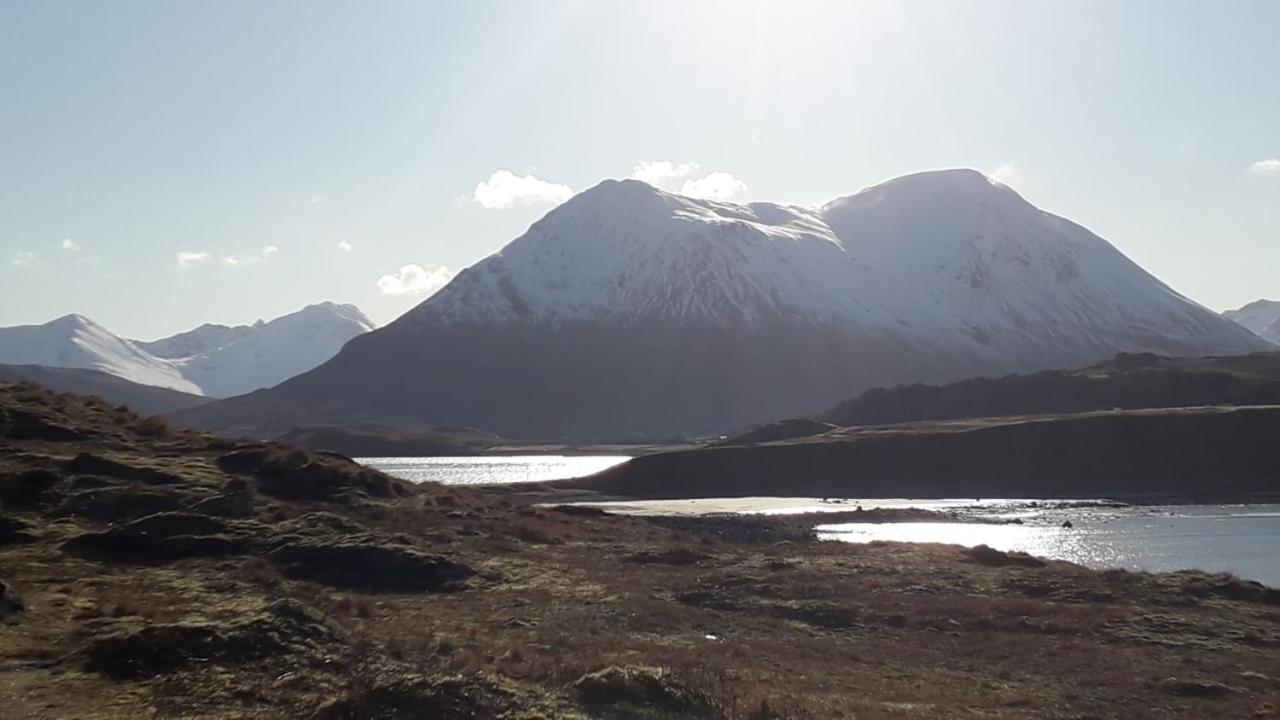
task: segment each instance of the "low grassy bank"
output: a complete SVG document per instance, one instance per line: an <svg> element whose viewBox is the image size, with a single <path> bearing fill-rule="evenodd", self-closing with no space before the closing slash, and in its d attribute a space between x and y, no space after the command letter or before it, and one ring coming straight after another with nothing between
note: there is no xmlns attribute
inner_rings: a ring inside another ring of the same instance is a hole
<svg viewBox="0 0 1280 720"><path fill-rule="evenodd" d="M731 527L611 516L594 510L537 508L514 496L432 485L411 486L332 455L180 431L104 404L13 385L0 387L0 690L6 717L629 718L703 718L1204 717L1264 717L1280 708L1280 593L1226 575L1105 572L994 551L933 545L819 543L802 526L735 518Z"/></svg>

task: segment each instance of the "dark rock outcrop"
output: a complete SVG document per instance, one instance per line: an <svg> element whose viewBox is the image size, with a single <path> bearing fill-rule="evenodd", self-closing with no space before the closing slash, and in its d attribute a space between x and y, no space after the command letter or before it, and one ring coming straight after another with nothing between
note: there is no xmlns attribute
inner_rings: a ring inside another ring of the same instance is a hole
<svg viewBox="0 0 1280 720"><path fill-rule="evenodd" d="M689 688L660 668L628 666L624 667L611 666L579 678L572 686L581 704L597 711L605 710L621 717L656 717L713 718L717 716L717 704L706 694Z"/></svg>
<svg viewBox="0 0 1280 720"><path fill-rule="evenodd" d="M406 676L383 681L364 691L325 705L316 715L323 720L366 720L370 718L381 720L467 720L499 717L520 707L516 693L507 687L482 676L463 677L451 676Z"/></svg>
<svg viewBox="0 0 1280 720"><path fill-rule="evenodd" d="M255 478L262 493L286 500L340 500L354 493L374 497L392 497L407 494L408 490L406 484L340 456L270 445L263 445L233 451L218 458L217 465L226 472Z"/></svg>
<svg viewBox="0 0 1280 720"><path fill-rule="evenodd" d="M84 558L112 562L130 562L144 564L162 564L188 558L219 557L244 553L251 547L255 534L249 523L236 528L224 521L205 515L181 512L165 512L151 515L129 522L112 526L101 532L84 533L65 542L62 547L65 552Z"/></svg>
<svg viewBox="0 0 1280 720"><path fill-rule="evenodd" d="M413 592L446 590L454 588L475 573L470 567L386 538L372 535L363 535L335 540L312 539L286 543L273 550L268 556L289 577L314 581L340 587L379 592Z"/></svg>
<svg viewBox="0 0 1280 720"><path fill-rule="evenodd" d="M25 606L21 596L4 580L0 579L0 617L4 617L24 610Z"/></svg>
<svg viewBox="0 0 1280 720"><path fill-rule="evenodd" d="M152 468L131 465L89 453L80 453L63 467L66 473L80 475L100 475L121 480L134 481L152 485L178 484L184 480L180 476Z"/></svg>
<svg viewBox="0 0 1280 720"><path fill-rule="evenodd" d="M294 653L321 652L324 646L336 641L335 634L322 617L294 601L282 600L270 605L257 615L245 620L229 623L197 622L150 625L135 632L97 639L86 651L86 669L117 679L142 679L172 673L199 664L235 665L275 655Z"/></svg>

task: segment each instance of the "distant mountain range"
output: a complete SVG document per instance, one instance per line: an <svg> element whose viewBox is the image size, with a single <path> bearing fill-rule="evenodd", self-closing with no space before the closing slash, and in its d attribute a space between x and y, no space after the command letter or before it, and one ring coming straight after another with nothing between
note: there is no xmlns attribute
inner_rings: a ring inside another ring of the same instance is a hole
<svg viewBox="0 0 1280 720"><path fill-rule="evenodd" d="M114 334L83 315L72 314L41 325L0 328L0 363L55 368L74 368L99 371L136 384L166 388L191 395L227 397L276 384L332 358L347 340L372 330L374 326L355 306L321 302L271 321L236 327L205 325L188 332L150 342L127 340ZM67 391L82 392L74 387L57 386Z"/></svg>
<svg viewBox="0 0 1280 720"><path fill-rule="evenodd" d="M67 368L32 365L0 365L0 381L35 383L53 391L97 396L114 405L124 405L144 416L159 415L209 402L210 398L161 387L139 384L101 371L81 368Z"/></svg>
<svg viewBox="0 0 1280 720"><path fill-rule="evenodd" d="M1259 336L1273 343L1280 345L1280 301L1273 301L1264 299L1253 302L1237 310L1227 311L1223 315L1252 331Z"/></svg>
<svg viewBox="0 0 1280 720"><path fill-rule="evenodd" d="M1086 228L1032 206L1011 189L971 170L947 170L901 177L814 209L768 203L730 204L670 195L638 181L605 181L554 209L502 250L459 274L448 286L387 327L356 338L325 364L268 390L179 412L178 420L221 430L272 435L298 425L372 423L411 428L453 423L522 439L635 439L717 432L820 410L869 388L1087 365L1123 351L1185 356L1244 353L1271 347L1252 333L1176 293Z"/></svg>

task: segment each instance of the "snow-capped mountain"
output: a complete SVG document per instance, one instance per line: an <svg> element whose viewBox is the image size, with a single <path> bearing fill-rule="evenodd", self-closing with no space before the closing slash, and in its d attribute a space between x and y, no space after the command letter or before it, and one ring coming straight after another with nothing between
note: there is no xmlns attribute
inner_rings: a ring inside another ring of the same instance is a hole
<svg viewBox="0 0 1280 720"><path fill-rule="evenodd" d="M215 350L239 339L252 332L254 328L263 324L261 320L253 326L245 325L234 326L206 323L192 330L154 341L132 341L139 347L157 357L172 359L186 358Z"/></svg>
<svg viewBox="0 0 1280 720"><path fill-rule="evenodd" d="M70 315L43 325L0 328L0 363L99 370L133 382L214 397L227 397L274 385L294 375L313 368L334 356L348 340L375 327L356 306L325 302L310 306L268 322L259 321L251 326L204 325L186 333L146 343L120 338L82 315ZM143 348L154 349L161 357Z"/></svg>
<svg viewBox="0 0 1280 720"><path fill-rule="evenodd" d="M1224 316L1247 328L1259 336L1273 343L1280 344L1280 301L1267 300L1263 299L1248 304L1238 309L1224 312Z"/></svg>
<svg viewBox="0 0 1280 720"><path fill-rule="evenodd" d="M969 169L904 176L814 209L763 203L729 204L670 195L637 181L606 181L555 208L501 251L460 273L449 285L387 327L352 342L331 361L266 393L191 410L192 421L250 431L267 406L280 423L292 412L337 421L371 419L468 425L515 437L601 438L719 431L820 409L870 387L1089 364L1124 350L1178 355L1248 352L1265 346L1257 337L1164 286L1105 241L1074 223L1037 209L1012 190Z"/></svg>
<svg viewBox="0 0 1280 720"><path fill-rule="evenodd" d="M192 356L173 360L183 375L199 386L205 394L217 397L227 397L275 385L288 378L313 368L334 356L349 339L375 329L373 323L354 305L325 302L310 306L268 322L259 322L227 343Z"/></svg>
<svg viewBox="0 0 1280 720"><path fill-rule="evenodd" d="M203 394L197 385L184 377L172 362L149 354L128 340L118 337L84 316L71 314L45 324L0 328L0 362L13 365L31 365L98 370L139 384L157 386L194 394Z"/></svg>

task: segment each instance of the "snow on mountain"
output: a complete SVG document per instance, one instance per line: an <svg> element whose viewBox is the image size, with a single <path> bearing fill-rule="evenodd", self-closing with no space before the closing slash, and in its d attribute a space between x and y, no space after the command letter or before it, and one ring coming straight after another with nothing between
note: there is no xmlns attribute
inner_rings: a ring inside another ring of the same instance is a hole
<svg viewBox="0 0 1280 720"><path fill-rule="evenodd" d="M1121 350L1185 354L1248 349L1251 340L1151 276L1100 237L1073 223L1035 208L1013 190L969 169L907 175L813 209L768 204L734 205L670 195L637 181L606 181L557 208L496 255L459 274L451 284L410 313L420 322L451 323L663 319L731 324L783 319L828 323L948 345L1013 370L1097 360Z"/></svg>
<svg viewBox="0 0 1280 720"><path fill-rule="evenodd" d="M203 394L200 387L184 377L171 361L153 356L130 342L111 333L86 317L71 314L45 324L0 328L0 362L13 365L35 365L98 370L136 383L173 389L192 394Z"/></svg>
<svg viewBox="0 0 1280 720"><path fill-rule="evenodd" d="M1259 336L1273 343L1280 344L1280 302L1262 299L1248 304L1238 309L1224 312L1224 316L1247 328Z"/></svg>
<svg viewBox="0 0 1280 720"><path fill-rule="evenodd" d="M257 325L253 326L244 325L234 326L207 323L189 331L153 341L143 341L133 340L134 344L155 356L170 359L186 358L215 350L249 334L256 327L263 323L259 320Z"/></svg>
<svg viewBox="0 0 1280 720"><path fill-rule="evenodd" d="M348 340L374 329L373 323L354 305L326 302L305 307L301 310L264 323L260 321L226 344L173 362L183 375L201 388L206 395L226 397L272 386L297 374L311 369L334 356Z"/></svg>
<svg viewBox="0 0 1280 720"><path fill-rule="evenodd" d="M1012 190L972 170L950 170L900 177L814 209L758 202L743 206L677 196L633 180L603 182L556 207L498 253L461 272L450 284L390 325L349 343L333 360L267 391L192 410L187 419L213 427L253 433L269 423L372 421L403 424L463 424L513 437L589 439L643 437L721 431L819 410L871 387L1087 365L1122 351L1185 355L1242 353L1266 347L1255 335L1180 295L1137 266L1107 242L1074 223L1037 209Z"/></svg>
<svg viewBox="0 0 1280 720"><path fill-rule="evenodd" d="M334 356L349 339L374 329L373 323L355 306L327 302L309 306L269 322L259 321L253 325L232 327L207 324L185 333L147 343L122 339L81 315L69 315L44 325L0 328L0 364L97 369L135 383L174 389L198 395L226 397L274 385L290 377L313 368ZM145 347L165 355L159 358Z"/></svg>

